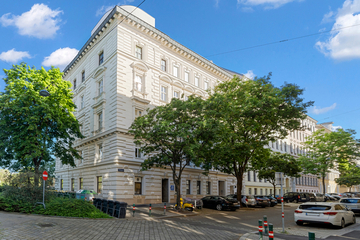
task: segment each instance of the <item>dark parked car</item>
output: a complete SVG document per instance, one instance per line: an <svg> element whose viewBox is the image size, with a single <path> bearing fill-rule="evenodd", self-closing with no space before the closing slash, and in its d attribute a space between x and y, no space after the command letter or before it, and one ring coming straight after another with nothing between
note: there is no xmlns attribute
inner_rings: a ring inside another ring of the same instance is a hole
<svg viewBox="0 0 360 240"><path fill-rule="evenodd" d="M271 200L266 197L262 195L256 195L254 196L258 207L259 206L260 206L264 208L267 207L271 205L270 201Z"/></svg>
<svg viewBox="0 0 360 240"><path fill-rule="evenodd" d="M315 202L317 201L317 199L314 193L305 193L305 195L307 199L306 201Z"/></svg>
<svg viewBox="0 0 360 240"><path fill-rule="evenodd" d="M269 199L270 199L270 204L271 202L270 206L272 207L277 205L277 203L278 203L276 198L270 195L267 195L269 196L265 196Z"/></svg>
<svg viewBox="0 0 360 240"><path fill-rule="evenodd" d="M286 202L296 202L294 203L301 202L305 202L310 201L310 198L305 194L307 193L293 192L287 192L289 193L285 193L283 197L285 203Z"/></svg>
<svg viewBox="0 0 360 240"><path fill-rule="evenodd" d="M238 207L239 209L238 201L230 198L219 196L208 196L201 199L203 202L203 208L214 208L220 211L221 210L229 209L233 211L235 211Z"/></svg>

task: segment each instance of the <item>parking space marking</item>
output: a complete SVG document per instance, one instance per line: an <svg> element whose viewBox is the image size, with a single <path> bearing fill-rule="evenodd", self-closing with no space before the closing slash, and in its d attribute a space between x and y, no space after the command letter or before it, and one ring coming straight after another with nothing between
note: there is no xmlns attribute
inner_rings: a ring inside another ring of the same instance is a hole
<svg viewBox="0 0 360 240"><path fill-rule="evenodd" d="M216 222L226 224L226 222L224 221L219 220L212 217L206 216L205 218L212 220Z"/></svg>

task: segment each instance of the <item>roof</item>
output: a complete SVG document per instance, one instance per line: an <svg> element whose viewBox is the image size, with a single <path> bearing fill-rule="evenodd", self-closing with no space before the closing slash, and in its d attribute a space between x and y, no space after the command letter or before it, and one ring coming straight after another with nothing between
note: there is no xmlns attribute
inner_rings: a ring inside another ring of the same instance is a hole
<svg viewBox="0 0 360 240"><path fill-rule="evenodd" d="M153 35L160 36L159 40L163 41L167 41L170 45L174 46L181 51L185 52L191 55L193 61L199 60L230 78L232 78L234 74L242 76L243 75L223 68L222 68L205 58L179 43L174 40L167 35L157 29L134 15L128 12L119 6L115 6L110 13L106 12L107 16L104 20L95 31L93 29L93 33L91 36L75 57L67 66L63 71L65 76L70 69L71 71L71 67L75 64L85 55L90 44L95 41L98 37L104 31L103 28L107 28L109 26L108 22L115 18L115 15L118 14L125 17L127 20L136 22L146 29L154 33Z"/></svg>

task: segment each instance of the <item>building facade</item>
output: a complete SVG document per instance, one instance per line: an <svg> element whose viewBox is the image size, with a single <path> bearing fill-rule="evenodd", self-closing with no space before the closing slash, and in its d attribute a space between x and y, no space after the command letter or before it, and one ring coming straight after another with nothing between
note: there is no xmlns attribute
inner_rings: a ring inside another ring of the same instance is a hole
<svg viewBox="0 0 360 240"><path fill-rule="evenodd" d="M219 82L226 81L233 77L233 73L221 68L180 44L155 28L155 19L140 9L128 14L136 8L132 6L117 6L104 15L92 31L91 36L73 60L64 70L64 79L73 83L73 100L77 107L75 114L81 125L81 131L85 138L76 141L76 147L83 158L76 163L75 168L64 165L58 160L56 164L56 189L75 191L79 189L95 189L101 197L139 204L167 202L175 202L175 193L171 170L154 168L148 171L141 171L141 164L144 159L128 130L134 119L146 113L146 109L169 103L172 97L179 98L183 95L185 99L192 94L206 98L207 90ZM186 168L182 176L181 195L197 199L210 194L225 195L234 192L236 181L235 177L212 170L208 176L204 176L201 169L191 166Z"/></svg>

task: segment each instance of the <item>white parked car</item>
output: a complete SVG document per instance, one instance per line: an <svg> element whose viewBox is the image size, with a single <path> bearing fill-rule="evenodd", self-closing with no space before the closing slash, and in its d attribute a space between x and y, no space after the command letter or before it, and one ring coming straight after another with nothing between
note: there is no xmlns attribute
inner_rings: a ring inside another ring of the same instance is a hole
<svg viewBox="0 0 360 240"><path fill-rule="evenodd" d="M314 202L312 203L305 203L300 205L295 211L294 215L295 223L298 225L302 225L305 223L319 223L332 225L337 226L341 228L345 227L346 224L356 223L356 218L354 212L347 208L341 204L333 202L320 202L318 203Z"/></svg>

